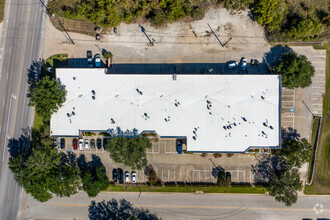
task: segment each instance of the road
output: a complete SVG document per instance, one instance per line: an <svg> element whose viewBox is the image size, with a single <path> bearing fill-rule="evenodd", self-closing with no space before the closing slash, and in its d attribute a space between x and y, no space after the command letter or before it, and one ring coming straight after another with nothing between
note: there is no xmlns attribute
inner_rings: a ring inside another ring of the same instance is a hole
<svg viewBox="0 0 330 220"><path fill-rule="evenodd" d="M174 194L168 193L142 193L139 198L139 193L109 193L100 193L95 199L96 203L104 200L119 199L123 198L132 203L135 207L148 209L153 213L157 213L158 217L165 219L254 219L288 219L319 218L325 218L330 216L330 196L303 196L299 197L298 202L291 207L287 207L275 201L273 197L262 195L208 194L190 194L178 193ZM80 193L69 198L54 198L45 203L41 203L37 202L28 196L25 208L24 219L88 219L88 207L93 199L88 198L85 193Z"/></svg>
<svg viewBox="0 0 330 220"><path fill-rule="evenodd" d="M0 158L0 219L10 220L19 218L19 206L22 194L20 188L16 183L7 165L9 156L7 145L10 138L19 138L22 133L22 129L28 128L33 121L33 110L28 106L27 91L27 70L30 66L32 62L41 58L41 49L43 41L43 28L46 14L42 11L42 3L38 0L6 0L6 10L1 39L0 80Z"/></svg>

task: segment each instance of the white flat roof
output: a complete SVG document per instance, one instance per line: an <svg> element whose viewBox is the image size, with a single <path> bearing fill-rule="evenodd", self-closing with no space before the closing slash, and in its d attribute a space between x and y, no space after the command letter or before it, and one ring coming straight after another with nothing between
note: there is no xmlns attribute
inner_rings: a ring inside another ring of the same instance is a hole
<svg viewBox="0 0 330 220"><path fill-rule="evenodd" d="M51 135L56 136L79 136L79 130L99 131L119 128L123 131L130 130L137 130L137 134L147 131L154 131L163 137L187 137L187 151L220 152L242 152L251 147L275 147L280 145L280 76L276 75L206 75L196 74L176 75L176 80L173 80L173 75L105 74L105 69L84 68L86 69L56 69L56 77L65 85L67 92L66 101L57 113L53 114L51 120ZM95 100L92 99L92 90L95 90ZM75 115L66 116L74 111Z"/></svg>

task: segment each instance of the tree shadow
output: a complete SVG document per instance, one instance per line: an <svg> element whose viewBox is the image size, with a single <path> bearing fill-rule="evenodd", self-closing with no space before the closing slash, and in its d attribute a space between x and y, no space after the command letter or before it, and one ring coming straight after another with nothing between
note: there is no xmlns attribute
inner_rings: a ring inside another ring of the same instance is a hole
<svg viewBox="0 0 330 220"><path fill-rule="evenodd" d="M279 172L285 171L285 167L281 160L280 156L275 155L271 156L263 155L257 158L258 161L256 165L252 165L252 169L251 169L254 175L254 183L266 186L269 181L274 174L274 173Z"/></svg>
<svg viewBox="0 0 330 220"><path fill-rule="evenodd" d="M62 152L61 163L62 164L77 164L77 157L75 153L71 151L72 152Z"/></svg>
<svg viewBox="0 0 330 220"><path fill-rule="evenodd" d="M256 21L254 16L251 10L249 10L248 12L248 16L254 23Z"/></svg>
<svg viewBox="0 0 330 220"><path fill-rule="evenodd" d="M91 161L87 161L85 155L81 154L76 160L79 168L80 170L84 170L88 171L94 170L99 167L101 166L104 167L103 163L101 161L100 157L96 155L91 155L92 159ZM71 155L71 159L75 160L74 155Z"/></svg>
<svg viewBox="0 0 330 220"><path fill-rule="evenodd" d="M117 129L108 129L107 132L111 135L109 136L113 136L122 137L120 136L129 137L137 137L139 134L137 129L135 128L131 129L133 130L128 130L128 129L125 131L123 130L119 127L115 128Z"/></svg>
<svg viewBox="0 0 330 220"><path fill-rule="evenodd" d="M291 127L290 127L286 129L282 129L281 133L282 132L281 136L282 134L282 139L290 140L294 139L292 140L298 140L300 139L300 135L301 134L297 133L297 130Z"/></svg>
<svg viewBox="0 0 330 220"><path fill-rule="evenodd" d="M19 138L13 138L9 139L9 141L8 145L7 145L10 156L13 158L17 156L19 154L29 155L31 147L31 137L34 136L39 136L37 131L34 130L29 128L25 128L27 129L22 129L23 132Z"/></svg>
<svg viewBox="0 0 330 220"><path fill-rule="evenodd" d="M144 174L148 176L152 170L154 170L153 166L150 164L149 165L145 167L144 172Z"/></svg>
<svg viewBox="0 0 330 220"><path fill-rule="evenodd" d="M212 168L212 175L213 177L218 179L220 171L221 172L225 172L225 169L219 165L217 166Z"/></svg>
<svg viewBox="0 0 330 220"><path fill-rule="evenodd" d="M118 202L115 198L109 201L102 201L97 203L96 201L92 201L90 206L89 207L89 218L92 220L119 220L134 219L155 220L162 219L157 216L157 215L152 213L147 209L133 207L133 205L128 201L124 199L120 199Z"/></svg>
<svg viewBox="0 0 330 220"><path fill-rule="evenodd" d="M269 52L265 53L263 57L263 62L266 63L271 66L275 65L280 59L283 53L293 52L292 48L291 48L287 46L273 46L275 47L271 47Z"/></svg>
<svg viewBox="0 0 330 220"><path fill-rule="evenodd" d="M34 84L32 83L38 82L38 81L40 78L44 61L43 59L39 59L39 60L32 61L32 63L28 69L27 68L28 78L28 83L30 86Z"/></svg>

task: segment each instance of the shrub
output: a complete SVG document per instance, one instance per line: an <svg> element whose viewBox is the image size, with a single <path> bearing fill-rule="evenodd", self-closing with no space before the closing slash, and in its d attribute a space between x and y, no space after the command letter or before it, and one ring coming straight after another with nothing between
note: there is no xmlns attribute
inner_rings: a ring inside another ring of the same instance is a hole
<svg viewBox="0 0 330 220"><path fill-rule="evenodd" d="M231 157L235 154L232 153L228 153L226 154L229 159Z"/></svg>
<svg viewBox="0 0 330 220"><path fill-rule="evenodd" d="M221 158L222 156L222 154L220 153L213 153L214 158Z"/></svg>
<svg viewBox="0 0 330 220"><path fill-rule="evenodd" d="M207 155L207 153L203 153L202 152L201 157L205 158Z"/></svg>
<svg viewBox="0 0 330 220"><path fill-rule="evenodd" d="M149 173L148 177L149 183L153 185L157 183L157 175L155 171L156 170L151 170Z"/></svg>

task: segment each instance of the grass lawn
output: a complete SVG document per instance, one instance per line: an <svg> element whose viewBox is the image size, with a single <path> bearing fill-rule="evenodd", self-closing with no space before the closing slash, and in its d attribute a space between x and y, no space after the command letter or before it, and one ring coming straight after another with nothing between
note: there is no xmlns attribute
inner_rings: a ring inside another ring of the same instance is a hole
<svg viewBox="0 0 330 220"><path fill-rule="evenodd" d="M110 185L107 191L133 192L172 192L193 193L197 191L202 191L205 193L244 193L263 194L267 192L266 188L257 186L258 187L253 188L248 186L233 186L229 187L207 186L203 186L205 187L197 186L143 186L138 186L140 187L134 186L112 185Z"/></svg>
<svg viewBox="0 0 330 220"><path fill-rule="evenodd" d="M317 129L319 125L320 121L320 117L314 117L313 120L312 132L311 143L312 148L311 157L309 161L308 178L309 181L312 167L313 164L312 163L314 157L315 145L316 137L317 133Z"/></svg>
<svg viewBox="0 0 330 220"><path fill-rule="evenodd" d="M34 121L33 128L38 131L42 131L40 130L43 129L44 125L43 120L44 119L35 112Z"/></svg>
<svg viewBox="0 0 330 220"><path fill-rule="evenodd" d="M61 67L67 67L68 65L68 54L56 54L46 59L42 67L41 73L41 77L45 76L47 75L51 77L55 77L55 69ZM48 68L51 67L51 72L48 71Z"/></svg>
<svg viewBox="0 0 330 220"><path fill-rule="evenodd" d="M5 8L5 6L6 0L0 0L0 22L2 22L4 18Z"/></svg>
<svg viewBox="0 0 330 220"><path fill-rule="evenodd" d="M330 167L330 124L330 44L325 44L323 47L319 46L315 46L316 49L327 49L327 64L326 71L327 69L326 78L326 93L324 97L323 110L323 114L321 131L319 139L319 144L316 156L315 167L313 182L312 186L306 186L305 193L314 194L330 194L330 173L329 175Z"/></svg>

